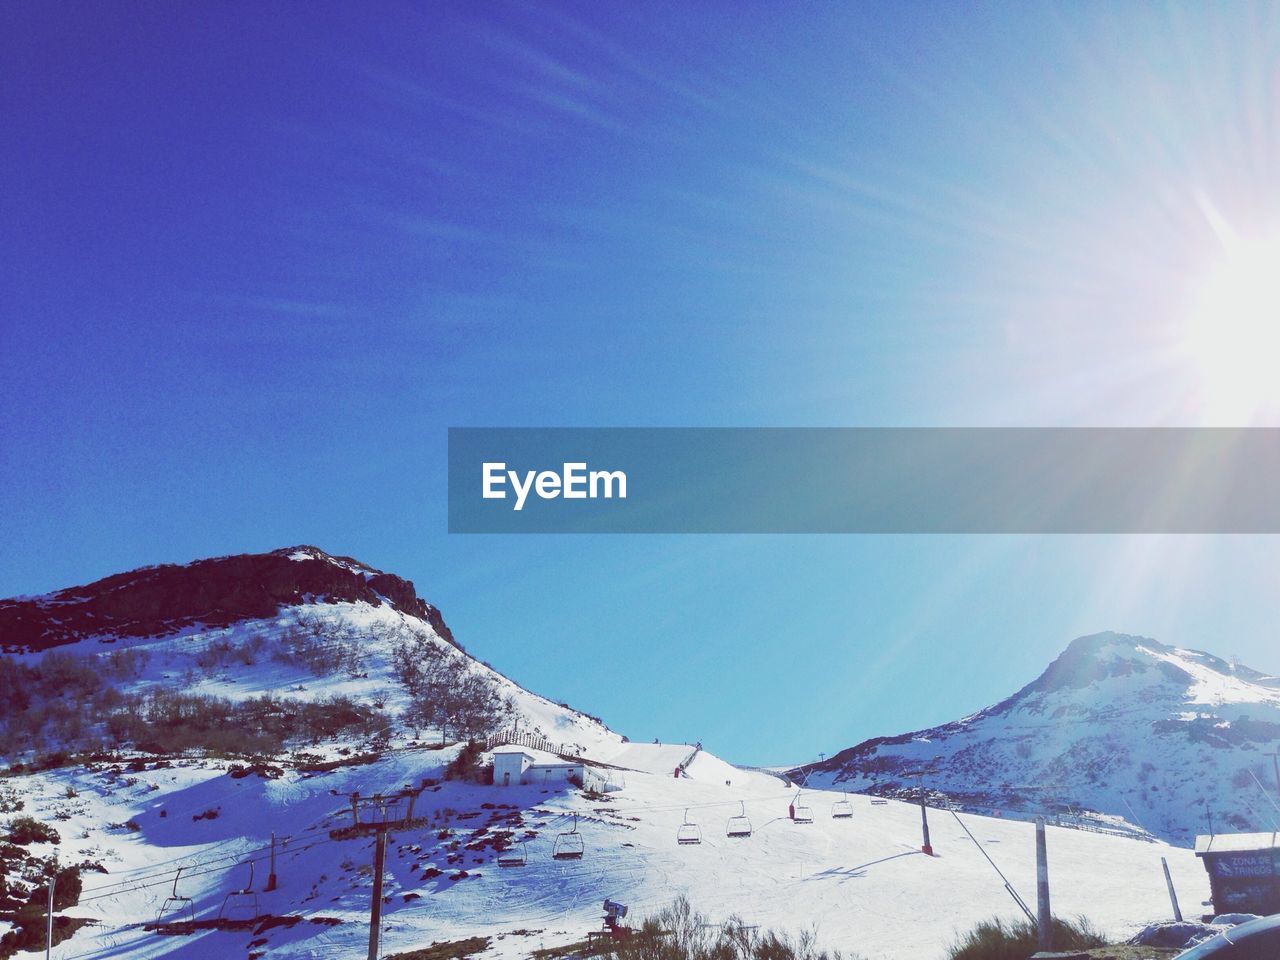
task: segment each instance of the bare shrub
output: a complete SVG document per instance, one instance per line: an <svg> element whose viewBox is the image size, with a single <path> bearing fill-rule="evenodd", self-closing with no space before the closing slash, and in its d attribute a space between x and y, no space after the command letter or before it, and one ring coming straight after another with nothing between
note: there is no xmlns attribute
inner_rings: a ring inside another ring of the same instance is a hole
<svg viewBox="0 0 1280 960"><path fill-rule="evenodd" d="M394 639L392 649L393 672L409 695L410 702L401 718L416 735L424 729L439 729L442 744L451 733L461 739L479 739L501 728L509 719L514 707L495 680L475 667L466 656L437 642L429 635L406 630Z"/></svg>
<svg viewBox="0 0 1280 960"><path fill-rule="evenodd" d="M1028 920L1007 922L997 918L982 922L951 945L948 960L1024 960L1037 950L1038 934L1036 925ZM1055 950L1085 950L1106 946L1106 941L1087 919L1081 917L1073 920L1054 917L1052 943Z"/></svg>
<svg viewBox="0 0 1280 960"><path fill-rule="evenodd" d="M805 931L794 937L784 933L750 927L736 917L718 925L709 923L707 917L694 909L686 898L681 897L672 904L646 919L629 937L613 944L608 956L617 960L842 960L857 960L856 956L818 948L813 931Z"/></svg>

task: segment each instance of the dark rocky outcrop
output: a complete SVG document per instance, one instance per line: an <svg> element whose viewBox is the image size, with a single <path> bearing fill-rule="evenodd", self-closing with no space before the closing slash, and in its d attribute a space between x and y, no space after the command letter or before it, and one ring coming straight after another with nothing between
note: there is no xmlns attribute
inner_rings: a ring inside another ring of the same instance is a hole
<svg viewBox="0 0 1280 960"><path fill-rule="evenodd" d="M375 569L350 558L331 556L315 547L297 546L260 554L245 554L201 560L183 565L161 565L113 575L84 586L71 587L41 597L0 600L0 648L41 650L95 636L137 637L169 634L195 623L221 627L246 619L274 616L281 607L313 602L367 602L374 605L388 604L399 611L426 620L442 638L457 645L437 609L419 598L411 581Z"/></svg>

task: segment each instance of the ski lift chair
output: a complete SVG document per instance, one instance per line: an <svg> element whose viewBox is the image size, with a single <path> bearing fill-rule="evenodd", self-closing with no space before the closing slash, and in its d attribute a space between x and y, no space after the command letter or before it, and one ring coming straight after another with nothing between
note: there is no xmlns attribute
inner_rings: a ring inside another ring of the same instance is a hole
<svg viewBox="0 0 1280 960"><path fill-rule="evenodd" d="M228 892L218 913L218 920L229 919L225 917L229 905L235 907L252 902L253 916L244 919L256 919L261 913L257 894L254 889L254 861L250 860L245 862L249 869L249 875L248 882L245 888Z"/></svg>
<svg viewBox="0 0 1280 960"><path fill-rule="evenodd" d="M752 836L752 825L745 813L745 802L740 800L740 814L729 818L726 824L726 836L730 838L744 838Z"/></svg>
<svg viewBox="0 0 1280 960"><path fill-rule="evenodd" d="M177 889L179 880L184 867L180 867L175 875L172 894L163 902L157 915L156 924L164 922L165 913L172 911L180 922L184 911L188 914L190 922L194 923L196 918L192 898L179 895Z"/></svg>
<svg viewBox="0 0 1280 960"><path fill-rule="evenodd" d="M680 845L691 845L700 844L702 840L702 833L700 827L695 823L689 820L687 807L686 808L683 821L677 832L677 843Z"/></svg>
<svg viewBox="0 0 1280 960"><path fill-rule="evenodd" d="M526 841L522 839L498 854L497 863L499 867L524 867L527 863Z"/></svg>
<svg viewBox="0 0 1280 960"><path fill-rule="evenodd" d="M808 824L813 822L813 815L811 807L798 803L802 794L798 791L792 805L792 819L794 823L801 824Z"/></svg>
<svg viewBox="0 0 1280 960"><path fill-rule="evenodd" d="M853 817L853 809L851 804L848 799L847 790L842 799L833 804L831 811L831 817L834 819L844 819Z"/></svg>
<svg viewBox="0 0 1280 960"><path fill-rule="evenodd" d="M554 860L581 860L584 854L585 847L582 835L578 832L577 823L577 815L575 812L573 826L571 830L559 834L554 842L552 854Z"/></svg>

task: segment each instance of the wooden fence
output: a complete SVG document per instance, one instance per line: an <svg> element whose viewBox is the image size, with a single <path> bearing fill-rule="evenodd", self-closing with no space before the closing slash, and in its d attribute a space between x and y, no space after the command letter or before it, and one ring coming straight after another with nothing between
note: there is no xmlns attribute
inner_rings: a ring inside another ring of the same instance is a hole
<svg viewBox="0 0 1280 960"><path fill-rule="evenodd" d="M564 756L579 756L580 748L575 744L554 742L536 732L509 729L489 735L485 741L485 750L491 750L497 746L508 745L523 746L549 753Z"/></svg>

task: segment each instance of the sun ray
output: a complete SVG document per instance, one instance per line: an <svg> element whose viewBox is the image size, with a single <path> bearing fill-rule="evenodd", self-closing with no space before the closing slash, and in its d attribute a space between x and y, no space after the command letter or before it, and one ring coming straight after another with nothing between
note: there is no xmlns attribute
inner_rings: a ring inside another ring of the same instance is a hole
<svg viewBox="0 0 1280 960"><path fill-rule="evenodd" d="M1250 425L1280 408L1280 230L1243 236L1210 203L1202 200L1200 206L1220 245L1218 255L1191 284L1183 346L1196 365L1203 383L1205 421L1214 425Z"/></svg>

